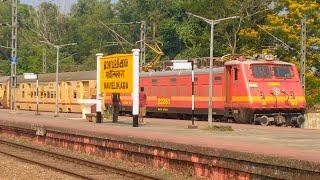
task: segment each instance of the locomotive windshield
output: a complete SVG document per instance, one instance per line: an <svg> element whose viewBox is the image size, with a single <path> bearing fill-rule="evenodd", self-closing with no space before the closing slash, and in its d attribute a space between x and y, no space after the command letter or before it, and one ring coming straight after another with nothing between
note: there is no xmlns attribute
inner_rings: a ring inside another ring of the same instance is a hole
<svg viewBox="0 0 320 180"><path fill-rule="evenodd" d="M252 74L254 78L270 78L273 76L277 78L291 78L293 75L291 66L287 65L273 65L259 64L255 64L251 66L252 70Z"/></svg>
<svg viewBox="0 0 320 180"><path fill-rule="evenodd" d="M286 66L281 65L277 65L273 67L274 75L275 77L280 78L289 78L293 76L292 74L291 67L291 66L284 65Z"/></svg>
<svg viewBox="0 0 320 180"><path fill-rule="evenodd" d="M254 77L257 78L269 78L271 77L271 73L270 66L266 65L252 65L252 72Z"/></svg>

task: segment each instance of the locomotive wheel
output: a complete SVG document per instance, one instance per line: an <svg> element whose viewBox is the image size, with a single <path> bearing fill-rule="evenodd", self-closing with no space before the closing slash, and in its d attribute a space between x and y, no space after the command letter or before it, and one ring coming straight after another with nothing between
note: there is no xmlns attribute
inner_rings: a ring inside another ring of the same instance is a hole
<svg viewBox="0 0 320 180"><path fill-rule="evenodd" d="M301 128L302 125L305 121L305 119L303 115L299 115L296 120L296 124L294 125L298 128Z"/></svg>
<svg viewBox="0 0 320 180"><path fill-rule="evenodd" d="M261 116L263 117L259 117L257 120L259 121L262 126L268 126L270 122L267 116Z"/></svg>

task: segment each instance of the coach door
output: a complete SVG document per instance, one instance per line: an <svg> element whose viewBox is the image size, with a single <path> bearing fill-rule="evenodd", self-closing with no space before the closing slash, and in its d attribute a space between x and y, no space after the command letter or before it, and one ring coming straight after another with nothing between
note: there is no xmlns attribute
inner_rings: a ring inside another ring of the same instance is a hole
<svg viewBox="0 0 320 180"><path fill-rule="evenodd" d="M233 66L226 66L226 88L225 107L227 107L231 109L234 107L238 107L239 98L237 98L239 95L239 68L235 65Z"/></svg>
<svg viewBox="0 0 320 180"><path fill-rule="evenodd" d="M86 99L90 99L91 98L89 92L89 81L82 81L83 87L83 93L82 97L79 98Z"/></svg>
<svg viewBox="0 0 320 180"><path fill-rule="evenodd" d="M225 83L225 107L231 107L231 103L233 102L231 102L232 92L232 66L226 66Z"/></svg>

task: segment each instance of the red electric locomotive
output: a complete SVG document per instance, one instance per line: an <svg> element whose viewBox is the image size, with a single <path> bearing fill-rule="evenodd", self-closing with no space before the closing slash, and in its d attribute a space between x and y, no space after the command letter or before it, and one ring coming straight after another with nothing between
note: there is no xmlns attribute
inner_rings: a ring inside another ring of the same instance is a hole
<svg viewBox="0 0 320 180"><path fill-rule="evenodd" d="M215 119L232 119L236 122L241 123L258 123L264 125L272 124L281 125L293 125L299 128L305 120L304 115L306 104L303 89L300 82L298 72L296 66L290 63L279 61L271 56L255 59L248 59L242 56L240 56L224 63L223 67L219 67L213 68L213 115ZM181 71L167 71L149 72L141 73L140 80L140 86L144 86L147 96L147 114L174 114L182 117L191 113L191 70L183 70ZM207 117L208 109L208 90L209 69L195 69L195 115ZM132 103L130 94L121 94L122 111L130 111Z"/></svg>

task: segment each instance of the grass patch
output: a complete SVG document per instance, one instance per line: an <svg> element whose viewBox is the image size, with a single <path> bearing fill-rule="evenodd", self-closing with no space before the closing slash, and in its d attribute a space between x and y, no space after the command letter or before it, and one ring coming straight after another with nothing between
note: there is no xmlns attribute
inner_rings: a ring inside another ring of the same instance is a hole
<svg viewBox="0 0 320 180"><path fill-rule="evenodd" d="M209 126L209 125L202 128L201 129L201 130L213 132L214 131L224 131L222 132L227 131L234 131L232 127L230 126L224 126L220 125L220 126L217 125Z"/></svg>

